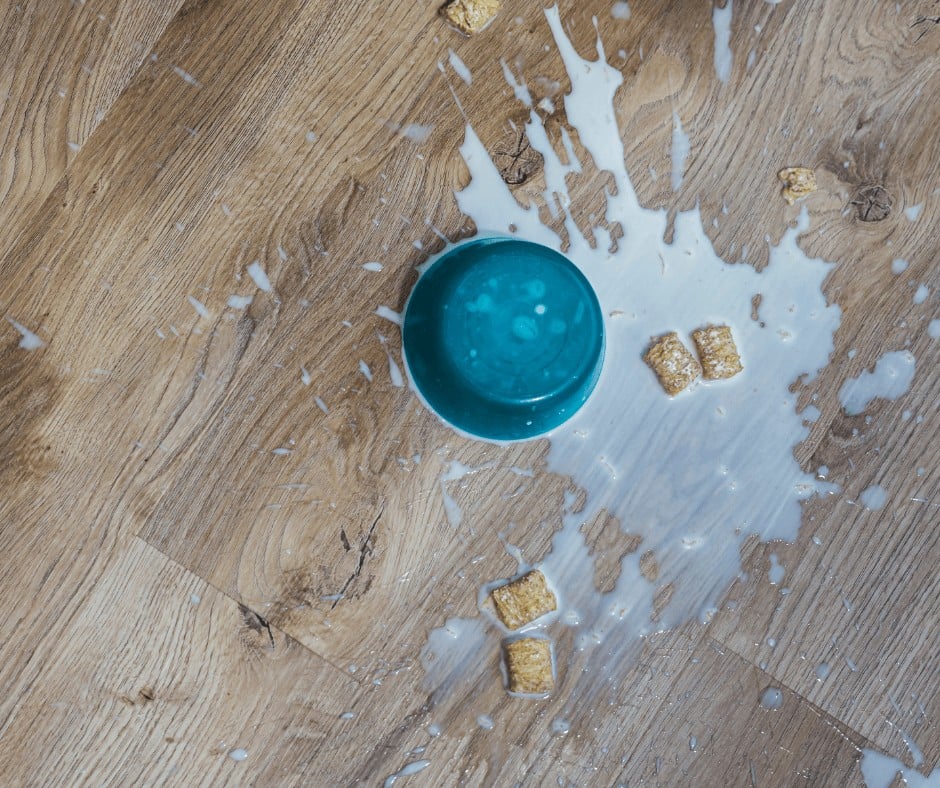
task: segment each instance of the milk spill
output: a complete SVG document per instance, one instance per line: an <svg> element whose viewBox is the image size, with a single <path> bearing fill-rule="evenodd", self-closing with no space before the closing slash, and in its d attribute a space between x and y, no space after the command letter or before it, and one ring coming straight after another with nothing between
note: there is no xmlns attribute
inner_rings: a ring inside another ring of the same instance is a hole
<svg viewBox="0 0 940 788"><path fill-rule="evenodd" d="M940 770L936 769L926 776L907 766L897 759L870 749L864 748L862 752L860 766L865 783L868 788L890 788L899 772L903 780L909 788L937 788L940 784Z"/></svg>
<svg viewBox="0 0 940 788"><path fill-rule="evenodd" d="M847 380L839 390L839 400L847 415L860 415L876 397L895 400L909 390L916 370L916 360L913 354L908 351L892 351L884 354L877 362L872 372L864 371L858 376Z"/></svg>
<svg viewBox="0 0 940 788"><path fill-rule="evenodd" d="M532 112L525 130L545 159L546 192L563 216L568 255L591 281L606 317L607 355L601 378L591 399L572 419L551 433L547 469L572 480L588 494L586 504L575 508L572 495L550 552L539 564L559 592L559 625L576 628L576 644L597 669L577 673L579 704L605 688L612 666L630 664L646 634L679 625L693 617L708 621L725 588L741 573L739 551L747 535L793 541L800 526L802 500L834 488L800 469L792 451L809 433L788 386L801 377L808 381L829 361L840 308L827 304L821 287L832 265L806 257L796 240L810 225L805 209L769 253L769 265L759 274L749 265L725 263L713 250L697 209L676 216L673 243L665 244L666 211L641 208L631 185L612 101L623 75L606 63L601 40L597 40L598 61L580 58L565 34L556 7L545 12L572 84L564 100L567 118L597 166L613 175L615 190L607 195L606 224L584 237L573 222L565 177L573 164L570 154L563 160L548 141L540 117ZM675 329L688 345L690 331L709 322L731 325L746 368L734 381L699 383L673 399L666 396L641 358L651 336ZM521 206L506 186L473 128L468 125L461 152L472 176L469 185L456 195L459 207L483 232L508 233L558 249L563 239L541 222L537 205ZM435 629L422 656L430 686L437 689L448 682L439 665L472 665L498 647L498 634L478 619L451 620L447 637ZM614 589L602 594L593 587L594 561L579 527L605 510L628 532L643 537L639 550L625 557ZM681 177L689 149L676 114L672 158ZM660 569L657 587L640 573L639 556L652 549ZM668 604L652 621L654 591L668 584L674 589ZM518 88L525 83L510 72L506 75L523 104L531 105L531 97ZM624 231L613 252L610 228L617 223ZM565 718L579 715L574 700L564 704ZM757 320L751 318L752 298L762 295Z"/></svg>

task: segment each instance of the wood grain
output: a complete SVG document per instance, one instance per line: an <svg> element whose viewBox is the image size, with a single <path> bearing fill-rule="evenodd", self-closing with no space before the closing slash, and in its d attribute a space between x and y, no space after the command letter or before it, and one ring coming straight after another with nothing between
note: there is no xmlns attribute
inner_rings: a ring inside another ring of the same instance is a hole
<svg viewBox="0 0 940 788"><path fill-rule="evenodd" d="M871 745L911 763L900 730L919 743L926 773L939 762L937 532L940 350L925 328L937 315L940 266L934 241L940 149L936 133L940 33L912 26L925 4L862 3L853 13L823 1L734 4L732 78L722 86L713 70L710 3L633 3L630 21L612 19L608 2L560 2L565 25L581 53L591 53L597 31L626 82L616 98L632 180L643 205L681 211L696 206L720 255L759 266L796 212L779 197L775 173L783 165L815 166L821 190L806 201L813 227L800 241L807 253L838 262L825 291L844 311L832 364L798 392L822 411L796 456L807 471L826 465L842 493L806 504L799 541L791 546L748 543L742 558L749 577L736 583L713 623L656 635L617 675L611 702L579 709L567 683L548 704L523 704L504 696L494 658L469 668L456 692L440 694L426 684L418 657L431 627L475 612L478 585L515 571L505 540L536 561L549 549L571 482L545 472L546 441L497 448L457 438L390 379L387 351L401 364L399 333L374 310L401 307L427 253L473 231L451 196L469 177L457 151L467 121L494 154L516 150L518 121L527 115L502 77L501 57L524 74L535 97L555 100L546 126L557 135L568 82L539 7L512 1L485 33L465 40L442 25L431 3L300 2L134 4L114 0L76 5L6 4L0 12L5 102L0 109L0 312L38 332L48 346L28 354L5 323L0 339L0 570L0 767L24 783L92 781L377 782L413 760L431 760L415 784L500 784L523 778L588 783L860 784L856 748ZM907 347L919 360L912 391L896 402L878 401L860 418L842 414L837 389L887 351ZM610 584L635 542L612 521L585 524L599 588ZM570 182L577 224L587 228L609 178L590 167ZM681 189L673 195L667 176L673 111L692 137L692 153ZM539 205L544 185L537 156L511 176L518 199ZM894 200L884 221L860 222L854 200L879 184ZM873 482L890 492L886 508L871 513L853 502ZM453 48L473 72L472 86L439 67ZM785 690L785 708L769 713L756 700L770 683ZM785 595L766 580L770 551L786 566ZM257 259L271 277L272 293L259 291L245 271ZM249 738L249 759L238 765L218 745ZM409 122L433 126L421 144L395 131ZM459 481L440 480L456 460L477 469ZM463 511L459 525L447 521L445 490ZM231 294L255 296L245 311L226 306ZM551 721L565 714L571 730L553 736ZM911 300L917 282L931 287L925 303ZM890 272L895 257L911 262L901 277ZM923 205L915 222L903 210Z"/></svg>

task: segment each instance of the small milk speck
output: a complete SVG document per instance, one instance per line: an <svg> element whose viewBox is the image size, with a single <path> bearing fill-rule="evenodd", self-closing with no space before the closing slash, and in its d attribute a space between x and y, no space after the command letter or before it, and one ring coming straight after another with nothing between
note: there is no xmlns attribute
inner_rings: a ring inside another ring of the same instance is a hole
<svg viewBox="0 0 940 788"><path fill-rule="evenodd" d="M616 19L625 20L629 20L631 16L631 11L628 2L621 0L613 4L611 11L611 16Z"/></svg>
<svg viewBox="0 0 940 788"><path fill-rule="evenodd" d="M228 753L228 757L237 762L244 761L248 757L248 753L245 749L241 748L237 748L229 751Z"/></svg>
<svg viewBox="0 0 940 788"><path fill-rule="evenodd" d="M253 261L247 268L247 272L257 287L264 292L272 292L272 287L270 281L266 273L262 267L259 261Z"/></svg>

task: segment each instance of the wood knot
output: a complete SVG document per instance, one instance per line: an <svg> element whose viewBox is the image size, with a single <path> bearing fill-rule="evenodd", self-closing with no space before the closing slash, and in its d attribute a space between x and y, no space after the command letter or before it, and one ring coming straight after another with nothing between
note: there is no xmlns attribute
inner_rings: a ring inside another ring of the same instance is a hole
<svg viewBox="0 0 940 788"><path fill-rule="evenodd" d="M893 197L881 184L862 188L850 204L856 206L857 216L860 221L869 222L881 221L889 217L893 204Z"/></svg>
<svg viewBox="0 0 940 788"><path fill-rule="evenodd" d="M505 183L511 186L521 185L537 174L542 167L543 161L542 155L532 147L522 124L518 124L505 135L493 148L491 155L493 161Z"/></svg>

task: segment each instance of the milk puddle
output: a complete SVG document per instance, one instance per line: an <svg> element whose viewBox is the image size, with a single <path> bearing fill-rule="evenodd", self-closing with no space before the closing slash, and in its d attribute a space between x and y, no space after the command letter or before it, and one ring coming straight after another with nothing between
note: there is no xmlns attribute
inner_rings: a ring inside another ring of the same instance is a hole
<svg viewBox="0 0 940 788"><path fill-rule="evenodd" d="M586 239L573 220L564 176L573 169L570 152L556 152L534 110L526 127L530 143L543 155L549 207L563 212L568 245L565 251L590 280L600 300L606 319L607 353L602 376L590 400L573 419L549 434L548 471L570 477L586 494L586 503L576 506L572 495L549 554L538 563L559 593L558 627L575 627L575 653L556 652L556 659L586 661L586 671L569 671L560 716L569 719L607 684L616 665L625 672L649 632L675 627L697 616L705 621L732 580L741 573L740 547L748 535L793 541L799 529L802 501L832 489L825 481L801 470L792 451L810 432L788 386L802 377L809 381L828 362L840 316L839 306L827 304L821 287L833 264L808 258L796 243L809 224L806 210L770 251L769 264L760 274L747 264L728 264L715 255L697 210L677 215L672 244L665 243L666 211L641 208L629 178L612 101L623 75L606 63L601 40L597 41L598 61L580 58L565 33L556 7L545 12L571 82L571 92L564 98L567 120L598 167L611 173L616 191L607 195L606 226L624 230L614 249L610 230L596 227ZM728 324L732 329L746 370L731 381L695 384L674 398L667 397L641 358L652 336L674 330L691 349L690 331L709 323ZM461 153L471 173L471 183L455 198L481 232L509 234L560 249L563 240L540 220L536 206L522 207L513 197L473 129L468 125ZM428 689L446 691L458 666L476 665L499 641L485 634L479 619L453 620L431 636L423 654ZM604 511L618 520L623 530L643 538L639 549L623 559L620 576L611 592L599 593L593 585L594 561L579 529ZM651 550L659 570L654 584L641 572L639 557ZM516 97L532 106L527 94L517 89Z"/></svg>

